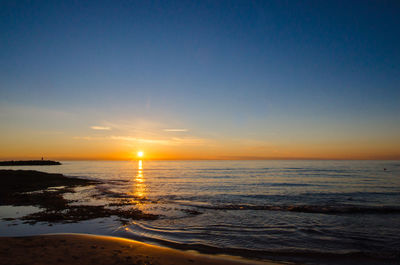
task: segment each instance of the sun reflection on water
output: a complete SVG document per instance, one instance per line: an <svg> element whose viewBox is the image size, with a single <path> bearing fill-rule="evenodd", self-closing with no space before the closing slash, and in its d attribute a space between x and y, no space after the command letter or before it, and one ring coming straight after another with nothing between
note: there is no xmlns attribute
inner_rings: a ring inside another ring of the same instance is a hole
<svg viewBox="0 0 400 265"><path fill-rule="evenodd" d="M143 164L142 160L139 160L138 163L138 169L137 174L134 180L134 194L133 194L136 199L144 199L146 196L146 186L143 171Z"/></svg>

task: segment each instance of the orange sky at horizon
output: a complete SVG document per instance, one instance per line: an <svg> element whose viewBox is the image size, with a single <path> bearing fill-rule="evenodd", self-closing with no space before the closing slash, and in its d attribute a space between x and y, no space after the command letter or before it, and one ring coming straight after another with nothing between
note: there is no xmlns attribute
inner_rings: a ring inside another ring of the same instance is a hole
<svg viewBox="0 0 400 265"><path fill-rule="evenodd" d="M59 135L54 136L43 139L32 138L23 140L3 142L0 156L0 160L36 159L40 159L43 155L44 159L67 160L138 160L137 151L144 151L144 160L252 160L275 159L304 159L363 160L367 159L388 160L399 160L400 156L397 146L389 143L385 144L380 143L365 145L357 143L325 143L315 144L303 142L295 143L280 143L272 144L268 143L225 140L208 140L203 143L188 144L182 143L171 143L146 140L110 139L91 140L74 138L69 139Z"/></svg>
<svg viewBox="0 0 400 265"><path fill-rule="evenodd" d="M0 160L39 159L43 156L48 159L63 160L127 160L136 159L136 155L139 150L145 151L145 160L244 160L277 159L377 159L400 160L400 144L396 123L370 124L367 120L360 122L335 122L307 118L299 122L294 119L272 118L247 122L248 126L234 126L230 124L205 124L178 122L176 118L134 118L121 114L118 120L98 110L95 116L92 111L78 112L64 112L34 107L1 105L0 110L0 117L6 125L0 132Z"/></svg>

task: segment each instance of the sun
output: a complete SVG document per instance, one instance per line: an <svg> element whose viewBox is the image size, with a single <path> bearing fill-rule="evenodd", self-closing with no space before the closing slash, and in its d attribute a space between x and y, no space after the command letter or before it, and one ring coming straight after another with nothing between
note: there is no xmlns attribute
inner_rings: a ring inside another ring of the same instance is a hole
<svg viewBox="0 0 400 265"><path fill-rule="evenodd" d="M144 153L143 151L138 151L137 156L139 157L143 157Z"/></svg>

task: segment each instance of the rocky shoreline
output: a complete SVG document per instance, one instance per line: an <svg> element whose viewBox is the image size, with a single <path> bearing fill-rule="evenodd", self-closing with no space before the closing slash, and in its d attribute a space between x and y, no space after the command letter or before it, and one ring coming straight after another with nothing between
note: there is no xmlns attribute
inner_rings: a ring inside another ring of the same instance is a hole
<svg viewBox="0 0 400 265"><path fill-rule="evenodd" d="M0 161L0 166L36 166L55 165L61 165L61 163L57 161L47 160L43 160L27 160L13 161L15 160L7 161Z"/></svg>
<svg viewBox="0 0 400 265"><path fill-rule="evenodd" d="M17 218L25 223L34 224L38 222L57 223L68 223L81 221L104 217L117 216L122 224L134 220L142 219L151 220L157 219L158 215L148 214L144 213L132 205L126 208L126 205L121 206L105 201L103 205L86 205L83 203L76 204L77 200L66 199L64 195L76 193L75 188L80 187L98 185L102 183L97 181L65 176L61 174L55 174L29 170L0 170L0 205L21 206L33 206L40 207L41 211ZM15 218L6 218L6 221L11 221Z"/></svg>

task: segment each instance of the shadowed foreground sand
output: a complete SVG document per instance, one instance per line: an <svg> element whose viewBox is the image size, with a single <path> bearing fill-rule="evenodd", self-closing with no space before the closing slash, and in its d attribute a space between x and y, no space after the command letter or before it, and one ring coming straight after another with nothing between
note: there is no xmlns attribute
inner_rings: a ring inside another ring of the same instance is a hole
<svg viewBox="0 0 400 265"><path fill-rule="evenodd" d="M253 264L281 264L272 262L258 262L241 259L236 259L228 257L224 257L205 255L180 251L162 247L154 246L131 240L112 237L78 234L59 234L55 235L47 235L27 237L0 237L0 264L83 264L93 264L97 265L104 264L115 264L122 265L126 264L149 265L173 265L171 264L180 265L187 264L194 265L199 264L221 265L230 264L234 265Z"/></svg>

